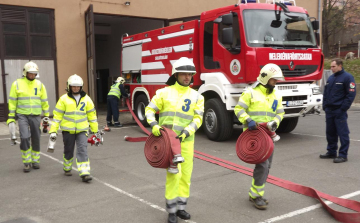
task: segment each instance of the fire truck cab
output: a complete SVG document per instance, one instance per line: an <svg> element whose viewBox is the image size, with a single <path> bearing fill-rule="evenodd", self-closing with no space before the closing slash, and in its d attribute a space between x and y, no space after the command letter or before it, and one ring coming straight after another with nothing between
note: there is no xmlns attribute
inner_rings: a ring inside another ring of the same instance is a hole
<svg viewBox="0 0 360 223"><path fill-rule="evenodd" d="M255 82L261 68L268 63L275 63L281 67L286 80L277 84L276 89L282 94L285 113L284 119L279 126L278 132L290 132L296 127L299 117L307 113L312 112L322 104L322 95L316 83L321 79L323 70L323 54L318 46L319 36L315 31L319 28L319 22L309 17L305 8L297 7L295 1L288 2L271 0L267 3L260 3L254 0L243 0L240 4L229 6L208 11L202 13L200 19L125 37L122 41L122 58L121 70L126 81L125 85L131 95L132 109L143 124L147 124L144 114L144 109L158 89L164 87L167 80L171 74L172 63L181 57L187 57L192 59L197 69L191 87L198 90L205 98L205 108L203 124L203 129L210 140L219 141L228 139L232 134L234 124L240 124L236 118L233 111L242 92L248 87Z"/></svg>

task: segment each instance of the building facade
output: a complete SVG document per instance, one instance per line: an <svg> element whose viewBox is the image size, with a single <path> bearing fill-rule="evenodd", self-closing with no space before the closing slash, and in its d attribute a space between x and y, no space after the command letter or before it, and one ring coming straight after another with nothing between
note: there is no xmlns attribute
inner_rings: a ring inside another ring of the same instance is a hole
<svg viewBox="0 0 360 223"><path fill-rule="evenodd" d="M72 74L79 74L84 79L84 89L94 100L98 104L106 103L106 95L113 79L120 75L121 38L126 33L130 35L197 18L204 11L239 3L235 0L216 1L212 0L198 0L194 1L188 0L139 0L135 1L103 0L33 0L29 1L23 0L0 0L0 70L1 74L0 83L0 121L7 120L7 101L12 82L21 77L24 64L31 59L39 65L40 75L39 79L44 83L48 91L50 110L54 109L56 101L65 91L67 79ZM319 18L321 4L316 0L297 0L296 4L307 9L311 17Z"/></svg>

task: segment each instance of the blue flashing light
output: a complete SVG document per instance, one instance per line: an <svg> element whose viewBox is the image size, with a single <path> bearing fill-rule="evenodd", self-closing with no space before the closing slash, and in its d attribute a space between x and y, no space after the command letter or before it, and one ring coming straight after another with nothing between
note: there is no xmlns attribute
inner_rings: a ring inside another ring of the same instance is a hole
<svg viewBox="0 0 360 223"><path fill-rule="evenodd" d="M247 3L256 3L256 0L247 0ZM246 3L246 0L242 0L241 3L244 4Z"/></svg>

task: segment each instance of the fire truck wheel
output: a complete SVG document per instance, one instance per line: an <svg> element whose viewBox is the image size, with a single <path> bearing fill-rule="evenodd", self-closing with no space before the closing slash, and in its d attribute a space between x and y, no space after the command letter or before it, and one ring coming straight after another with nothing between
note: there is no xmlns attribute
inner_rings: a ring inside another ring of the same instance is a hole
<svg viewBox="0 0 360 223"><path fill-rule="evenodd" d="M232 113L227 111L225 105L221 100L217 98L209 99L205 104L205 109L203 121L203 128L207 136L210 140L217 141L223 141L228 139L232 136L233 128L233 119Z"/></svg>
<svg viewBox="0 0 360 223"><path fill-rule="evenodd" d="M134 112L141 123L146 127L150 126L149 125L146 120L145 113L145 108L149 103L148 99L147 99L146 95L142 94L136 98L135 103Z"/></svg>
<svg viewBox="0 0 360 223"><path fill-rule="evenodd" d="M296 128L298 121L299 117L294 117L292 118L286 118L282 120L279 127L276 131L278 133L288 133L292 131Z"/></svg>

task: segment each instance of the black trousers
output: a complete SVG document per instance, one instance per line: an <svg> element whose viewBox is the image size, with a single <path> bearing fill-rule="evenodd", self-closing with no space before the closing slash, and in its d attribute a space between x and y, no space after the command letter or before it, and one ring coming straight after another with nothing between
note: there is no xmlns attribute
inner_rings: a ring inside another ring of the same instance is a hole
<svg viewBox="0 0 360 223"><path fill-rule="evenodd" d="M107 97L107 116L106 120L109 124L112 120L113 117L114 123L119 123L119 107L118 109L119 102L119 98L111 95Z"/></svg>

